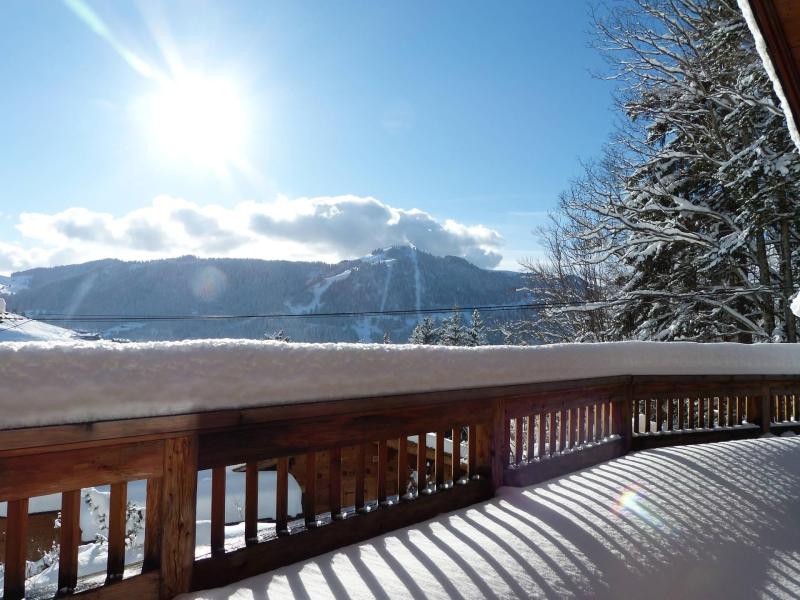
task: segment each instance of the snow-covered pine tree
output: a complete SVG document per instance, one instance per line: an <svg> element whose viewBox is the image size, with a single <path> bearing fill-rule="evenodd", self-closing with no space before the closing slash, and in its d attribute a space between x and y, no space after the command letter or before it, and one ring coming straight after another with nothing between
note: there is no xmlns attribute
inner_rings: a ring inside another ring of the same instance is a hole
<svg viewBox="0 0 800 600"><path fill-rule="evenodd" d="M619 82L618 108L624 119L598 168L591 166L560 203L572 244L583 244L578 266L605 265L611 275L609 292L590 308L606 310L602 336L665 340L796 341L796 325L788 307L797 273L799 215L800 157L791 142L782 112L745 23L734 0L636 0L615 7L606 18L598 20L599 46L614 68L610 76ZM559 327L571 325L560 310Z"/></svg>
<svg viewBox="0 0 800 600"><path fill-rule="evenodd" d="M467 331L468 338L471 346L478 346L487 344L486 328L479 312L478 309L474 309L471 318L471 325Z"/></svg>
<svg viewBox="0 0 800 600"><path fill-rule="evenodd" d="M438 345L451 346L473 346L468 329L463 323L460 308L454 307L451 316L443 320L438 330Z"/></svg>
<svg viewBox="0 0 800 600"><path fill-rule="evenodd" d="M410 344L435 345L438 341L438 332L435 324L432 318L427 315L421 322L416 325L409 339Z"/></svg>
<svg viewBox="0 0 800 600"><path fill-rule="evenodd" d="M282 330L278 330L271 335L265 333L265 339L270 340L286 342L290 342L291 338Z"/></svg>

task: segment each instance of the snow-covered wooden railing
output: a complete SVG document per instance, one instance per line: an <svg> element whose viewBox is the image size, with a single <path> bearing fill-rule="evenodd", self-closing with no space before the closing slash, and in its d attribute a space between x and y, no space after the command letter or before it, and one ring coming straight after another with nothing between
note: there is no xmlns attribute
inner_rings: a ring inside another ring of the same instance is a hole
<svg viewBox="0 0 800 600"><path fill-rule="evenodd" d="M0 502L7 502L5 529L4 599L14 600L26 594L27 525L30 499L47 494L61 494L57 583L52 589L27 587L28 596L60 593L105 598L170 598L181 592L220 585L322 553L489 498L500 485L525 485L575 470L644 447L745 437L797 427L800 374L775 375L781 364L757 375L758 361L749 360L749 374L733 375L730 370L747 370L732 361L717 374L622 374L548 382L542 373L525 383L503 383L486 371L486 385L457 389L378 394L321 401L298 399L282 403L266 396L262 405L226 409L185 411L180 414L89 420L79 423L0 429ZM105 572L100 579L79 573L81 489L109 485ZM179 367L149 355L137 374L152 376L137 389L163 397L181 392L187 370L164 374ZM257 378L272 367L251 360L248 382L241 383L227 371L200 370L191 384L193 392L253 389ZM133 553L125 515L133 487L146 490L143 545ZM231 520L226 507L239 492L229 487L234 476L243 480L241 516ZM201 519L197 486L209 478L209 521ZM505 355L501 349L495 356L485 352L446 355L447 360L497 360ZM132 370L115 348L110 363L101 352L98 367ZM399 353L375 348L400 377L404 368ZM525 366L522 358L547 357L547 352L512 350L507 356ZM209 533L208 552L198 550L197 533L202 528ZM38 382L28 374L23 397L30 398ZM23 406L12 418L30 419L33 413ZM134 383L120 393L129 399L137 391ZM423 362L436 359L438 352L422 351ZM302 502L293 502L291 490L302 490ZM77 383L83 395L92 392L84 383ZM60 391L49 381L47 386L57 398ZM124 416L130 406L115 409ZM510 369L502 377L517 377Z"/></svg>

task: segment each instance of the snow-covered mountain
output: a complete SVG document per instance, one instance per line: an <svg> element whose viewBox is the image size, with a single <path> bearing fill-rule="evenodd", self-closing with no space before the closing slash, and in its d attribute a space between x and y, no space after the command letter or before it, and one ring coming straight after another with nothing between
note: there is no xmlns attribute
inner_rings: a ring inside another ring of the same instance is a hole
<svg viewBox="0 0 800 600"><path fill-rule="evenodd" d="M193 315L226 314L248 315L329 313L437 308L442 307L527 303L532 299L517 290L524 286L520 273L481 269L458 257L437 257L409 247L391 247L359 259L337 263L273 261L246 259L201 259L190 257L144 262L108 260L18 272L0 283L10 310L32 316L48 314L75 315ZM258 338L281 328L295 341L380 341L387 332L392 341L404 343L420 317L414 315L380 316L161 321L118 320L102 323L70 323L70 327L95 330L107 338L117 337L138 340L232 337ZM488 322L511 317L508 313L483 314Z"/></svg>

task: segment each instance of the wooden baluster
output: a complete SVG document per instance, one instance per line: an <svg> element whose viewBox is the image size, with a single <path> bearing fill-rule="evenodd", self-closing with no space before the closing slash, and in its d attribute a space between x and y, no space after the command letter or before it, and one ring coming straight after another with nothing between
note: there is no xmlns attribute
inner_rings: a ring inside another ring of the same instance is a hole
<svg viewBox="0 0 800 600"><path fill-rule="evenodd" d="M591 443L596 442L595 417L597 405L596 404L588 407L588 418L587 423L588 431L587 440Z"/></svg>
<svg viewBox="0 0 800 600"><path fill-rule="evenodd" d="M444 442L445 438L443 432L437 432L436 435L435 462L435 489L438 490L445 489L445 459Z"/></svg>
<svg viewBox="0 0 800 600"><path fill-rule="evenodd" d="M257 530L258 514L258 497L259 493L258 486L258 467L257 462L246 462L245 481L245 541L248 545L256 543L258 535Z"/></svg>
<svg viewBox="0 0 800 600"><path fill-rule="evenodd" d="M684 430L685 420L684 398L677 398L677 422L678 420L677 427L680 430Z"/></svg>
<svg viewBox="0 0 800 600"><path fill-rule="evenodd" d="M557 446L556 423L556 411L549 412L549 453L551 456L555 454Z"/></svg>
<svg viewBox="0 0 800 600"><path fill-rule="evenodd" d="M365 512L365 459L366 453L364 444L358 444L355 448L355 510L358 512Z"/></svg>
<svg viewBox="0 0 800 600"><path fill-rule="evenodd" d="M515 464L522 464L524 435L523 429L524 417L517 417L515 420Z"/></svg>
<svg viewBox="0 0 800 600"><path fill-rule="evenodd" d="M72 593L76 588L78 576L78 548L80 544L80 524L81 490L73 490L67 492L63 492L61 500L59 563L58 588L62 593Z"/></svg>
<svg viewBox="0 0 800 600"><path fill-rule="evenodd" d="M535 452L534 453L535 443L536 420L534 415L530 415L526 418L528 419L527 440L527 453L526 457L529 462L533 460Z"/></svg>
<svg viewBox="0 0 800 600"><path fill-rule="evenodd" d="M276 533L279 535L289 534L288 523L288 457L282 457L277 459L276 470Z"/></svg>
<svg viewBox="0 0 800 600"><path fill-rule="evenodd" d="M474 425L468 425L468 477L471 479L477 479L479 476L479 466L477 462L477 427Z"/></svg>
<svg viewBox="0 0 800 600"><path fill-rule="evenodd" d="M566 410L562 409L563 410L558 411L558 449L559 453L564 452L567 442L566 435L567 430L566 427Z"/></svg>
<svg viewBox="0 0 800 600"><path fill-rule="evenodd" d="M576 416L575 411L577 410L573 408L566 411L566 424L567 428L566 443L566 448L569 449L574 447L576 442L575 437L576 420Z"/></svg>
<svg viewBox="0 0 800 600"><path fill-rule="evenodd" d="M461 434L462 428L460 427L454 427L452 431L452 445L451 468L451 480L453 485L462 482L461 459Z"/></svg>
<svg viewBox="0 0 800 600"><path fill-rule="evenodd" d="M695 407L694 402L695 402L693 398L688 398L688 424L687 429L695 429Z"/></svg>
<svg viewBox="0 0 800 600"><path fill-rule="evenodd" d="M787 396L782 394L783 421L787 421L789 420L788 409L788 403Z"/></svg>
<svg viewBox="0 0 800 600"><path fill-rule="evenodd" d="M607 436L606 423L607 403L603 402L598 405L596 416L597 414L597 440L601 441Z"/></svg>
<svg viewBox="0 0 800 600"><path fill-rule="evenodd" d="M28 499L7 501L6 538L6 545L4 579L4 600L22 600L25 596L25 577L28 535Z"/></svg>
<svg viewBox="0 0 800 600"><path fill-rule="evenodd" d="M126 509L127 505L127 482L111 484L108 520L108 548L107 571L107 581L121 579L124 573L125 559Z"/></svg>
<svg viewBox="0 0 800 600"><path fill-rule="evenodd" d="M654 432L654 431L651 425L651 422L653 418L653 410L652 412L653 404L653 399L649 398L645 400L645 432L650 433ZM657 423L656 425L656 432L657 430Z"/></svg>
<svg viewBox="0 0 800 600"><path fill-rule="evenodd" d="M378 443L378 457L377 480L377 501L379 505L385 505L387 502L387 479L388 457L388 444L386 440L380 440Z"/></svg>
<svg viewBox="0 0 800 600"><path fill-rule="evenodd" d="M343 518L342 509L342 474L341 470L342 462L341 453L341 448L337 447L329 451L330 460L329 467L329 500L331 516L332 519L339 519Z"/></svg>
<svg viewBox="0 0 800 600"><path fill-rule="evenodd" d="M540 460L544 458L545 454L546 421L544 413L540 413L538 416L538 437L537 441L538 447L538 457Z"/></svg>
<svg viewBox="0 0 800 600"><path fill-rule="evenodd" d="M708 429L713 429L715 425L714 418L714 397L710 397L706 399L707 407L707 425Z"/></svg>
<svg viewBox="0 0 800 600"><path fill-rule="evenodd" d="M800 419L800 407L798 404L798 396L796 395L792 395L793 407L794 411L793 413L793 417L794 421L799 421Z"/></svg>
<svg viewBox="0 0 800 600"><path fill-rule="evenodd" d="M305 491L303 508L305 524L307 528L317 526L316 505L316 491L317 477L316 452L311 451L306 454L306 462Z"/></svg>
<svg viewBox="0 0 800 600"><path fill-rule="evenodd" d="M212 473L211 508L211 528L210 535L211 551L212 555L224 554L225 550L225 519L226 483L226 468L223 466L213 468Z"/></svg>
<svg viewBox="0 0 800 600"><path fill-rule="evenodd" d="M675 428L673 427L674 411L674 399L670 397L666 399L667 414L666 431L671 431Z"/></svg>
<svg viewBox="0 0 800 600"><path fill-rule="evenodd" d="M417 484L418 494L427 493L428 491L427 480L427 434L425 433L418 434L416 470L417 470Z"/></svg>
<svg viewBox="0 0 800 600"><path fill-rule="evenodd" d="M398 495L400 499L407 498L407 493L409 476L408 461L408 445L407 436L403 436L399 438L398 449L398 467L397 471L398 485ZM476 436L472 425L469 431L469 467L471 476L477 476L475 451L476 445Z"/></svg>
<svg viewBox="0 0 800 600"><path fill-rule="evenodd" d="M501 451L501 459L502 469L508 467L512 460L511 445L511 437L510 433L511 425L511 420L507 418L501 418L500 423L502 430L502 437L499 447ZM494 443L490 435L487 441L490 446Z"/></svg>
<svg viewBox="0 0 800 600"><path fill-rule="evenodd" d="M162 523L163 527L160 574L160 598L172 598L179 594L190 591L193 567L195 559L196 510L197 502L197 473L198 441L196 435L165 439L162 487Z"/></svg>
<svg viewBox="0 0 800 600"><path fill-rule="evenodd" d="M143 571L156 570L160 568L163 525L162 519L163 511L162 505L163 485L163 478L152 478L147 481L146 490L145 534L143 554Z"/></svg>
<svg viewBox="0 0 800 600"><path fill-rule="evenodd" d="M604 437L609 437L612 433L611 425L612 403L608 402L604 404Z"/></svg>
<svg viewBox="0 0 800 600"><path fill-rule="evenodd" d="M633 432L637 434L641 433L640 430L640 421L639 417L640 413L640 400L633 400Z"/></svg>
<svg viewBox="0 0 800 600"><path fill-rule="evenodd" d="M733 399L735 415L734 418L734 426L741 424L743 416L742 411L742 404L740 398L736 395Z"/></svg>
<svg viewBox="0 0 800 600"><path fill-rule="evenodd" d="M577 413L577 420L578 430L576 438L578 445L582 445L585 441L586 435L586 430L585 426L586 418L586 407L579 407L576 409Z"/></svg>

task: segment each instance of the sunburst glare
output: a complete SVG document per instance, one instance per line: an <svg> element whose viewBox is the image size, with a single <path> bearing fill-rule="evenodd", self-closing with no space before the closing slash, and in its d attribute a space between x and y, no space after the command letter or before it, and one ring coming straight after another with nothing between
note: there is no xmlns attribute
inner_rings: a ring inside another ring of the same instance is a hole
<svg viewBox="0 0 800 600"><path fill-rule="evenodd" d="M191 75L176 78L161 82L158 90L147 99L147 119L154 148L165 158L190 161L201 167L224 170L238 162L243 152L246 118L240 91L230 80Z"/></svg>

